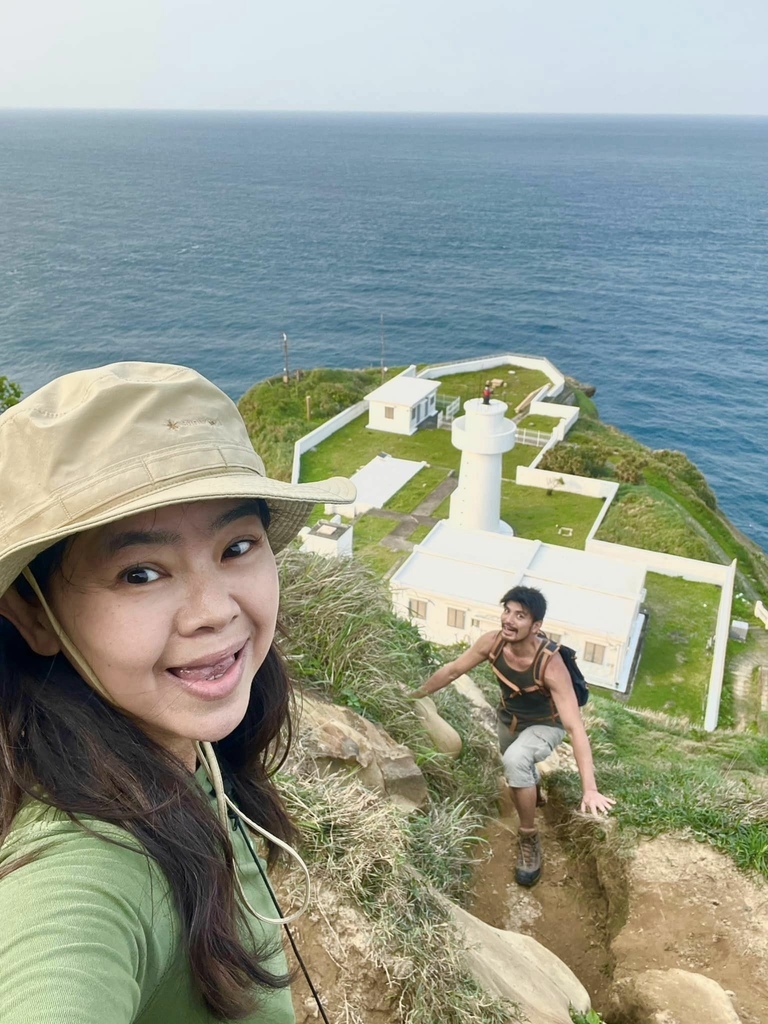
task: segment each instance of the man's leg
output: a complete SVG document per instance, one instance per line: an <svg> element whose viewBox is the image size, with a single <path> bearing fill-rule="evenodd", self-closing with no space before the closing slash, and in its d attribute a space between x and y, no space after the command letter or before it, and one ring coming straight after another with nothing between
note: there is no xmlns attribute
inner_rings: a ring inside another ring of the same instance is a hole
<svg viewBox="0 0 768 1024"><path fill-rule="evenodd" d="M523 885L533 885L539 878L541 871L541 849L535 821L538 775L535 763L545 759L564 737L565 733L561 728L545 725L530 726L513 738L507 733L509 740L504 739L500 723L499 737L505 774L518 815L520 824L519 841L519 852L516 870L516 880Z"/></svg>

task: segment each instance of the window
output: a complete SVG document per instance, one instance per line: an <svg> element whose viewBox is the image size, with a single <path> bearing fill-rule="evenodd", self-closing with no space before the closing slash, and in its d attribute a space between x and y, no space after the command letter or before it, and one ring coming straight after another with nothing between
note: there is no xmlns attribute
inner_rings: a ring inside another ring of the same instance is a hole
<svg viewBox="0 0 768 1024"><path fill-rule="evenodd" d="M385 406L384 411L384 417L390 420L394 419L394 407L390 406Z"/></svg>
<svg viewBox="0 0 768 1024"><path fill-rule="evenodd" d="M411 419L412 421L416 419L417 413L417 407L413 407L411 413Z"/></svg>
<svg viewBox="0 0 768 1024"><path fill-rule="evenodd" d="M560 643L562 639L562 634L559 634L546 631L546 634L549 640L555 643Z"/></svg>
<svg viewBox="0 0 768 1024"><path fill-rule="evenodd" d="M585 643L584 656L584 660L594 664L601 665L604 663L604 659L606 648L602 645L587 642Z"/></svg>
<svg viewBox="0 0 768 1024"><path fill-rule="evenodd" d="M480 626L480 620L477 618L472 618L471 621L471 627L474 628L479 628Z"/></svg>
<svg viewBox="0 0 768 1024"><path fill-rule="evenodd" d="M411 618L426 619L427 606L425 601L410 598L408 607Z"/></svg>
<svg viewBox="0 0 768 1024"><path fill-rule="evenodd" d="M465 629L465 611L449 607L447 610L447 624L451 627L461 629Z"/></svg>

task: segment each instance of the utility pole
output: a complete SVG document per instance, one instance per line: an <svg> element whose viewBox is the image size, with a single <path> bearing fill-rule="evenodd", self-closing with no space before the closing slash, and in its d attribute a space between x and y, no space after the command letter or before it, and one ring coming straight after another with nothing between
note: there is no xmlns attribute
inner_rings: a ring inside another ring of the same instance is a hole
<svg viewBox="0 0 768 1024"><path fill-rule="evenodd" d="M283 345L284 359L283 382L287 384L289 381L289 371L288 348L288 337L286 333L282 331L282 341Z"/></svg>
<svg viewBox="0 0 768 1024"><path fill-rule="evenodd" d="M384 320L384 315L382 312L380 315L381 351L380 363L381 365L381 383L384 383L385 369L385 343Z"/></svg>

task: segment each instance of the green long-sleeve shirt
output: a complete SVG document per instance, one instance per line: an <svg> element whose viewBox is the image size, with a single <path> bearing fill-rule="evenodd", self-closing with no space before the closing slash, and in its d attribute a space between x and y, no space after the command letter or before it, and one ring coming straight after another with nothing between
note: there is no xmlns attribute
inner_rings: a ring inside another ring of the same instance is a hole
<svg viewBox="0 0 768 1024"><path fill-rule="evenodd" d="M38 858L0 880L0 1021L4 1024L212 1024L215 1019L194 991L188 960L180 944L179 924L166 879L158 867L137 846L129 850L88 834L61 813L32 800L19 811L11 832L0 850L0 869L24 854L38 852ZM277 916L240 832L230 832L243 886L252 906L266 916ZM245 1024L292 1024L294 1017L288 989L263 993L259 1010ZM124 831L90 818L83 821L100 834L131 841ZM278 928L251 919L256 938L268 936L277 948L280 940ZM287 967L281 950L268 965L276 973L284 973Z"/></svg>

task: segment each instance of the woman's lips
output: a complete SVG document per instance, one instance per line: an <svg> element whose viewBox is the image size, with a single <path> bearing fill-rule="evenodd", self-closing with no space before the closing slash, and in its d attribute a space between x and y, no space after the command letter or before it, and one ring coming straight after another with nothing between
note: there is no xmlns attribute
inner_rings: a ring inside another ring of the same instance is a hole
<svg viewBox="0 0 768 1024"><path fill-rule="evenodd" d="M229 696L237 687L241 681L244 665L244 655L248 642L243 646L230 653L212 655L209 662L198 660L195 664L167 669L168 674L180 683L185 691L203 700L217 700Z"/></svg>

